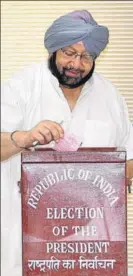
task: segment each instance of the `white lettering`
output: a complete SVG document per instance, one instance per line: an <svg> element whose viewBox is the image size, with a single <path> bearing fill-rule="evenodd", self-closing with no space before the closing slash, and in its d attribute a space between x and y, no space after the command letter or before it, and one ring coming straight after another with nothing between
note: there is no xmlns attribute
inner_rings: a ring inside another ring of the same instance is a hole
<svg viewBox="0 0 133 276"><path fill-rule="evenodd" d="M66 243L68 242L63 242L59 241L61 242L55 242L51 243L51 242L46 243L46 247L47 253L107 253L109 245L109 242L74 242Z"/></svg>

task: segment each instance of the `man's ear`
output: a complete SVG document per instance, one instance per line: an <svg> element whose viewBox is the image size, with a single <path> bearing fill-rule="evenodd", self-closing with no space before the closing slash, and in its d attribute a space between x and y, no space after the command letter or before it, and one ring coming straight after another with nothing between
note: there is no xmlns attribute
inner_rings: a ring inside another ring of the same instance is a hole
<svg viewBox="0 0 133 276"><path fill-rule="evenodd" d="M49 57L50 59L53 55L53 53L49 53Z"/></svg>

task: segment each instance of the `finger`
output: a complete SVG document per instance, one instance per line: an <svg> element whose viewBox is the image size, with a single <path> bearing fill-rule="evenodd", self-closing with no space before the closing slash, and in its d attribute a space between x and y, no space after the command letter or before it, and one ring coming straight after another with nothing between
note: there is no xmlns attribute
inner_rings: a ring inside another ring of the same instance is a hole
<svg viewBox="0 0 133 276"><path fill-rule="evenodd" d="M58 131L57 127L53 126L55 127L52 127L50 131L51 131L51 134L54 141L58 141L61 137L59 130Z"/></svg>
<svg viewBox="0 0 133 276"><path fill-rule="evenodd" d="M48 143L52 141L53 139L53 137L50 129L45 126L45 128L44 126L42 130L42 127L39 132L42 134L46 142L45 143L47 142Z"/></svg>
<svg viewBox="0 0 133 276"><path fill-rule="evenodd" d="M40 144L45 144L46 142L46 140L42 133L39 131L37 132L33 135L34 142L32 143L34 146L35 141L37 143L38 142Z"/></svg>
<svg viewBox="0 0 133 276"><path fill-rule="evenodd" d="M45 125L44 123L40 125L40 132L44 135L47 140L48 141L52 140L57 141L62 137L63 137L63 132L65 132L61 130L63 129L59 127L58 126L56 123L52 122L45 122ZM51 138L50 136L51 133Z"/></svg>
<svg viewBox="0 0 133 276"><path fill-rule="evenodd" d="M60 134L60 137L63 137L64 135L64 130L61 124L59 124L55 122L54 122L56 127L58 130Z"/></svg>
<svg viewBox="0 0 133 276"><path fill-rule="evenodd" d="M48 127L51 131L51 126L55 128L53 129L56 129L59 133L59 138L62 138L64 135L64 130L61 125L55 122L47 121L45 121L45 126Z"/></svg>

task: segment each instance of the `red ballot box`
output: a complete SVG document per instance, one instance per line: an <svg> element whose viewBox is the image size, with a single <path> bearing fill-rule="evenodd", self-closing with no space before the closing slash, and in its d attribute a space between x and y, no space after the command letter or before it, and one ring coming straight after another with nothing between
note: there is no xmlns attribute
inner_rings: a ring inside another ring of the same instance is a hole
<svg viewBox="0 0 133 276"><path fill-rule="evenodd" d="M99 149L90 149L86 148L80 149L76 152L58 152L51 149L38 149L33 152L26 152L22 154L22 177L21 182L22 204L22 216L23 248L22 252L23 260L23 276L64 276L127 276L127 230L126 225L127 221L126 198L125 169L125 151L111 148Z"/></svg>

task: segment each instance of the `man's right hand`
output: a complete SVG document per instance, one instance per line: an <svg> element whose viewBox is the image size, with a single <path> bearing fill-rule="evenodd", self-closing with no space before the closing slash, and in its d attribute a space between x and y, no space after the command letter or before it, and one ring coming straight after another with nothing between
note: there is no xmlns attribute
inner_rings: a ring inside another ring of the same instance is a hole
<svg viewBox="0 0 133 276"><path fill-rule="evenodd" d="M61 125L55 122L47 120L48 121L42 121L35 126L35 127L28 131L22 132L17 132L14 134L14 138L17 144L20 145L25 148L33 146L35 142L37 142L42 145L44 145L49 143L52 141L57 141L64 136L64 131ZM23 136L22 134L23 132Z"/></svg>
<svg viewBox="0 0 133 276"><path fill-rule="evenodd" d="M27 148L33 146L35 142L36 142L42 145L46 145L52 141L59 141L60 138L63 138L64 134L64 131L61 125L53 121L45 120L39 123L34 127L31 129L27 131L18 131L14 133L13 138L17 146L15 146L11 140L10 135L11 137L11 133L6 133L8 132L1 133L1 159L2 161L7 159L13 155L23 150L22 149L21 147Z"/></svg>

